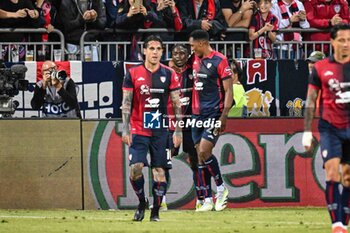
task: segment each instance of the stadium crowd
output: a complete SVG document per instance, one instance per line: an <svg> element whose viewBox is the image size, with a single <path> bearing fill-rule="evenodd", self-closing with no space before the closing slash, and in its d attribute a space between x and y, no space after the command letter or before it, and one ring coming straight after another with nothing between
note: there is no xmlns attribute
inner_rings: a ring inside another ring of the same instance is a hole
<svg viewBox="0 0 350 233"><path fill-rule="evenodd" d="M244 57L258 57L267 59L282 58L295 58L297 47L301 58L306 58L315 48L309 48L307 54L304 54L305 46L298 46L294 43L273 46L274 42L292 41L296 42L309 41L329 41L330 37L328 29L335 25L343 23L349 23L349 8L346 0L307 0L303 1L295 0L76 0L2 0L0 4L0 28L43 28L47 29L47 34L28 37L25 33L1 33L0 42L24 42L31 41L44 42L59 40L52 32L54 28L60 30L64 35L67 53L78 53L80 38L84 31L95 29L101 30L108 29L127 29L130 33L90 34L86 41L132 41L131 51L128 55L127 59L138 59L140 54L137 43L152 33L133 33L139 29L170 29L169 32L158 33L164 41L187 41L189 33L196 29L202 29L208 32L212 41L253 41L254 55L245 45L242 52L238 47L225 52L227 56L233 53L237 59L242 53ZM291 32L278 33L278 29L296 28L312 28L321 29L326 31L305 33ZM243 28L249 30L249 33L227 31L228 28ZM329 45L316 45L316 49L329 53ZM24 48L12 48L20 50L19 55L23 58ZM8 51L4 45L2 57L5 58ZM50 50L43 45L45 51Z"/></svg>

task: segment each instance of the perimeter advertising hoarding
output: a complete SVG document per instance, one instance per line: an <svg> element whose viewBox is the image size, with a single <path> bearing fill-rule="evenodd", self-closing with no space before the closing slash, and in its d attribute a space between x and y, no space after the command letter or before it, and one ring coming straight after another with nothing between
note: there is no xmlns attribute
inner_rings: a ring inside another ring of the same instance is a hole
<svg viewBox="0 0 350 233"><path fill-rule="evenodd" d="M6 120L0 120L0 209L52 209L56 208L73 209L82 209L82 190L81 153L80 120Z"/></svg>
<svg viewBox="0 0 350 233"><path fill-rule="evenodd" d="M220 163L224 181L230 192L228 208L243 207L307 206L324 206L324 173L318 143L312 153L306 153L301 143L303 126L303 119L229 119L227 125L227 132L220 137L214 151ZM121 121L89 121L83 123L84 167L85 197L84 205L86 209L120 209L135 208L138 202L129 182L128 149L121 141ZM188 162L188 158L182 154L173 159L173 168L171 172L171 180L167 196L167 203L170 208L190 209L195 207L195 196L191 172ZM151 182L147 182L150 172L144 169L146 194L151 198ZM314 136L317 142L319 141L319 136L315 132ZM212 190L216 190L214 183ZM314 122L315 130L317 122Z"/></svg>

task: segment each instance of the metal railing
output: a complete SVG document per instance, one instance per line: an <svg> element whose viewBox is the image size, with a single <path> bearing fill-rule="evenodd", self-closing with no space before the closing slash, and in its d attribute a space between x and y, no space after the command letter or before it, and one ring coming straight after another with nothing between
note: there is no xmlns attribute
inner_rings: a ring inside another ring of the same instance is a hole
<svg viewBox="0 0 350 233"><path fill-rule="evenodd" d="M110 34L133 33L155 33L174 32L173 30L163 29L155 29L141 29L134 31L115 29L107 29L103 31L93 30L84 32L80 39L80 48L90 47L90 50L97 49L97 57L98 61L105 60L126 60L132 43L131 41L86 41L85 39L89 34L96 33ZM311 49L312 51L318 49L324 52L324 48L331 43L328 41L277 41L273 44L275 52L276 59L301 59L305 58L305 54L310 54ZM225 54L229 58L245 58L246 54L248 54L248 58L252 57L253 51L253 45L252 41L210 41L213 48ZM277 33L294 32L298 32L303 34L319 32L328 32L326 30L311 28L307 29L297 28L289 28L287 29L281 29L276 31ZM179 43L188 43L188 41L164 41L165 50L164 59L170 59L170 50L173 45ZM228 28L226 32L229 33L249 33L248 29L244 28ZM85 58L84 49L81 49L80 54L80 58L83 62ZM137 42L142 52L143 42ZM332 53L332 49L330 45L328 53ZM291 51L295 52L293 57ZM248 53L243 52L248 49ZM89 61L91 59L89 55L88 57ZM175 32L179 34L183 32Z"/></svg>
<svg viewBox="0 0 350 233"><path fill-rule="evenodd" d="M63 33L59 29L54 29L51 33L58 35L59 41L37 42L32 41L16 42L9 41L7 42L0 42L0 58L4 59L3 55L7 53L6 57L7 57L6 61L18 62L19 60L18 55L15 50L18 50L20 46L24 47L24 51L26 52L26 60L32 60L36 61L39 56L43 56L43 59L45 59L46 45L48 48L50 60L64 60L65 56L65 42ZM47 33L46 29L42 28L33 29L23 28L0 28L0 35L6 33L24 33L32 35L33 34L39 34L39 35ZM60 49L55 49L57 47Z"/></svg>
<svg viewBox="0 0 350 233"><path fill-rule="evenodd" d="M127 33L153 33L155 34L167 32L174 32L174 30L169 29L155 29L141 29L134 31L115 29L107 29L102 31L96 30L85 31L80 38L80 48L88 47L90 51L94 51L94 59L98 61L107 60L105 61L118 60L127 60L130 52L131 41L86 41L87 36L90 34L102 33L104 35L109 35ZM58 34L59 41L37 42L30 41L20 42L0 42L0 60L3 54L7 54L6 61L16 61L12 55L13 49L20 46L24 47L25 51L32 51L32 57L27 57L28 60L43 60L37 57L44 52L44 46L48 47L50 60L64 60L66 55L64 35L61 31L54 29L52 33ZM329 47L328 53L332 54L332 48L329 41L276 41L274 44L276 59L302 59L312 51L317 49L324 51L325 46ZM253 45L252 41L211 41L213 48L225 54L229 59L238 58L248 58L252 57L253 51ZM34 29L20 28L13 29L9 28L0 29L0 35L6 33L16 33L41 34L47 33L45 28ZM307 29L295 28L281 29L276 33L293 32L299 32L303 34L318 32L326 32L326 30L311 28ZM179 43L187 44L187 41L164 41L165 51L163 59L167 60L170 59L170 51L173 45ZM85 49L80 49L76 55L81 61L88 61L92 60L92 55L86 56ZM248 29L244 28L228 28L227 33L248 33ZM143 42L137 42L141 52L143 48ZM291 51L295 53L293 57ZM184 32L175 32L179 34Z"/></svg>

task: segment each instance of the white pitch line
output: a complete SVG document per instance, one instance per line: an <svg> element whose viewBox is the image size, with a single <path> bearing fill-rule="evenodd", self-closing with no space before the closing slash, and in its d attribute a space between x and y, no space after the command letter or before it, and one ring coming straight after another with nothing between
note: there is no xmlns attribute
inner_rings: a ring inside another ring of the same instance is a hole
<svg viewBox="0 0 350 233"><path fill-rule="evenodd" d="M271 226L280 225L300 225L301 220L299 221L275 221L272 223L267 222L263 221L244 221L244 223L249 224L268 224ZM59 217L38 216L18 216L4 215L0 215L0 218L17 219L15 218L24 219L54 219L61 220L65 216ZM82 220L109 220L126 221L130 219L126 218L115 218L117 217L110 218L104 217L98 218L100 217L77 217L79 218L71 217L65 217L65 220L77 219ZM302 221L303 223L301 224L306 225L329 225L329 223L323 222L306 222ZM177 220L169 218L165 218L164 220L162 219L164 222L173 222L177 221ZM236 220L229 220L233 223L242 223L242 221Z"/></svg>
<svg viewBox="0 0 350 233"><path fill-rule="evenodd" d="M76 217L78 218L72 217L64 217L66 216L58 217L40 216L12 216L0 215L0 218L10 218L14 219L18 218L23 219L55 219L62 220L62 218L65 218L65 220L75 219L84 220L129 220L126 218L99 218L93 217L95 218L89 217Z"/></svg>

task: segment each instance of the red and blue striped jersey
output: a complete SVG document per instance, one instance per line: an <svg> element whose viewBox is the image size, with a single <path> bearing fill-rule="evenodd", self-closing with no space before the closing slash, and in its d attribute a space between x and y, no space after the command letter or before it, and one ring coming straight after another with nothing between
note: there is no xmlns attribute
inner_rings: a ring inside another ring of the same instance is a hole
<svg viewBox="0 0 350 233"><path fill-rule="evenodd" d="M152 128L144 128L145 118L145 114L159 112L161 118L166 118L167 114L167 106L170 92L173 91L178 90L180 87L179 79L174 70L167 66L160 64L160 67L152 73L142 64L129 69L124 79L123 90L128 90L133 92L133 97L130 122L132 134L137 134L147 136L152 136ZM161 127L157 129L168 130ZM162 124L164 122L158 122Z"/></svg>
<svg viewBox="0 0 350 233"><path fill-rule="evenodd" d="M210 116L214 114L221 114L224 106L224 91L222 81L232 77L232 71L229 65L226 57L222 54L216 51L212 51L207 57L200 58L196 55L193 62L193 73L194 83L192 95L192 113L195 115Z"/></svg>
<svg viewBox="0 0 350 233"><path fill-rule="evenodd" d="M325 120L333 125L338 128L349 128L350 100L350 63L342 64L335 61L333 56L330 57L315 63L315 65L309 79L309 87L317 90L321 90L320 104L320 108L321 118Z"/></svg>

